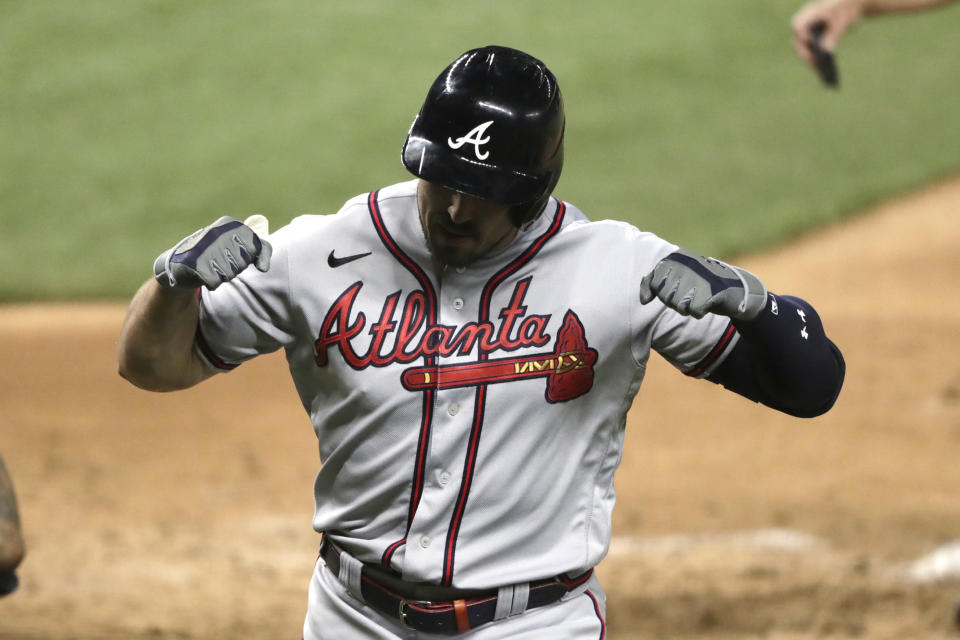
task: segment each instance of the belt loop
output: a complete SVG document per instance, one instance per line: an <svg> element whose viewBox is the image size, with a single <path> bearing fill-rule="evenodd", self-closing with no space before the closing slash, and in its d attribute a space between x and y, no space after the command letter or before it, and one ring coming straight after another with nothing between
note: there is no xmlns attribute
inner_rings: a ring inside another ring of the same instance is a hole
<svg viewBox="0 0 960 640"><path fill-rule="evenodd" d="M515 587L511 585L498 588L496 611L495 609L494 621L505 619L511 615L512 604L513 600Z"/></svg>
<svg viewBox="0 0 960 640"><path fill-rule="evenodd" d="M590 580L593 575L593 568L571 579L568 574L562 574L559 581L568 588L568 592L561 599L566 601L578 596L585 592L590 587Z"/></svg>
<svg viewBox="0 0 960 640"><path fill-rule="evenodd" d="M530 589L529 583L522 583L515 586L509 615L511 616L521 614L527 609Z"/></svg>
<svg viewBox="0 0 960 640"><path fill-rule="evenodd" d="M348 590L354 597L363 602L364 600L361 591L361 575L362 563L342 550L338 548L340 564L338 579Z"/></svg>
<svg viewBox="0 0 960 640"><path fill-rule="evenodd" d="M458 599L453 601L454 610L458 632L461 633L468 631L470 626L465 599Z"/></svg>

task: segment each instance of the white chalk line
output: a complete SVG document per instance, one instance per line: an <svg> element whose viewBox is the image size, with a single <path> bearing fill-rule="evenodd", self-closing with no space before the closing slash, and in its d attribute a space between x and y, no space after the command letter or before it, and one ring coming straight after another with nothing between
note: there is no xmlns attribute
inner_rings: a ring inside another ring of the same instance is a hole
<svg viewBox="0 0 960 640"><path fill-rule="evenodd" d="M939 547L908 565L905 571L905 576L908 581L921 584L931 583L943 580L960 580L960 538Z"/></svg>
<svg viewBox="0 0 960 640"><path fill-rule="evenodd" d="M608 556L657 555L707 548L735 548L792 552L796 553L824 549L828 546L825 540L813 535L794 530L782 528L768 528L763 529L718 533L677 534L652 537L616 536L612 538Z"/></svg>
<svg viewBox="0 0 960 640"><path fill-rule="evenodd" d="M803 553L828 550L828 541L814 535L786 528L766 528L762 529L717 533L676 534L649 537L633 536L614 536L607 557L618 558L633 556L658 556L681 552L708 549L739 549L793 553ZM926 584L942 581L960 580L960 538L941 546L911 562L901 566L893 571L896 577L911 583Z"/></svg>

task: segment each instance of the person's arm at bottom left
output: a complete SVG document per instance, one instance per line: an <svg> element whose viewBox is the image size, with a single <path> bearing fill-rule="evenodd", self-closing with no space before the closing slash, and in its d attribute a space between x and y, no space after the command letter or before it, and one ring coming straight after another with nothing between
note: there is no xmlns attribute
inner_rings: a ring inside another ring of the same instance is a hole
<svg viewBox="0 0 960 640"><path fill-rule="evenodd" d="M23 560L26 552L13 486L1 456L0 459L0 597L14 590L18 583L14 572Z"/></svg>

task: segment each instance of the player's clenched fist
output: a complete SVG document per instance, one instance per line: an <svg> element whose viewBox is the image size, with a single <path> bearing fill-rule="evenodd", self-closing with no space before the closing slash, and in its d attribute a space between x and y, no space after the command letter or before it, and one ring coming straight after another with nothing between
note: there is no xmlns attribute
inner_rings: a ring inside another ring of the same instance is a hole
<svg viewBox="0 0 960 640"><path fill-rule="evenodd" d="M680 249L665 257L642 279L640 287L640 300L644 305L657 297L667 306L682 314L700 318L709 312L742 320L753 320L765 306L767 292L762 282L750 272L727 264L713 258L708 258L684 249Z"/></svg>
<svg viewBox="0 0 960 640"><path fill-rule="evenodd" d="M247 219L245 223L227 216L222 217L210 225L199 230L182 240L172 248L162 253L154 262L154 276L160 284L173 288L193 289L203 285L212 291L224 282L231 280L251 264L264 273L268 270L273 247L260 235L267 236L267 220L258 214Z"/></svg>

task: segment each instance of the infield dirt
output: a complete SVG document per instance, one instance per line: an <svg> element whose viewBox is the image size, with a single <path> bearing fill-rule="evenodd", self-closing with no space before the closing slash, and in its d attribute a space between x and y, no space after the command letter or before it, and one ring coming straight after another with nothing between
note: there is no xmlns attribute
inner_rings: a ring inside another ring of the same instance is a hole
<svg viewBox="0 0 960 640"><path fill-rule="evenodd" d="M846 386L833 412L808 422L773 413L709 384L684 378L655 356L630 416L624 458L616 483L615 544L599 572L609 595L609 639L960 638L953 626L954 605L960 598L960 568L944 559L937 573L911 580L909 570L918 559L960 538L960 294L960 178L892 202L767 254L735 260L761 275L772 291L801 294L815 305L847 361ZM318 538L310 527L317 444L280 354L262 358L189 391L158 395L136 390L116 375L115 349L123 305L0 306L0 447L18 491L29 550L18 593L0 601L0 639L299 639Z"/></svg>

